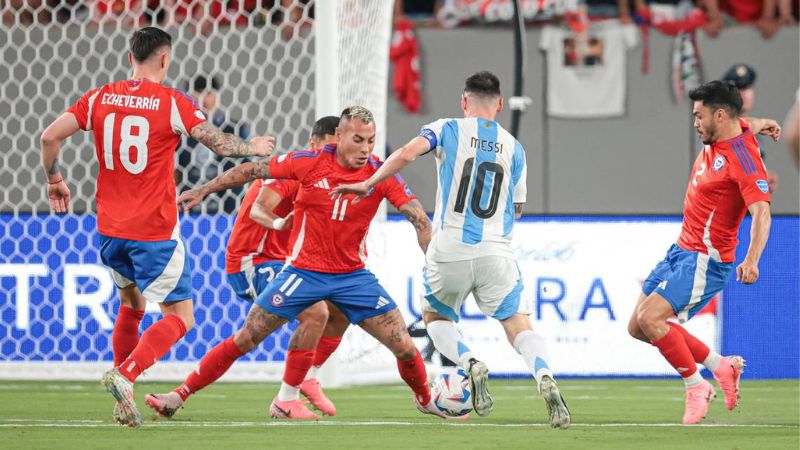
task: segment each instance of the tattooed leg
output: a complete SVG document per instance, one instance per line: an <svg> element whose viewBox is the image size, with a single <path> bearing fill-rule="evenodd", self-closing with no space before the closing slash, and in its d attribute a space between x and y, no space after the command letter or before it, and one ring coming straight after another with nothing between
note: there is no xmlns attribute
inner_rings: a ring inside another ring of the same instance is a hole
<svg viewBox="0 0 800 450"><path fill-rule="evenodd" d="M253 304L247 317L244 327L237 332L234 336L234 342L243 353L247 353L253 349L269 335L282 325L288 322L288 320L273 314L256 304Z"/></svg>
<svg viewBox="0 0 800 450"><path fill-rule="evenodd" d="M374 337L391 351L400 360L407 360L415 357L417 350L407 330L403 317L398 309L393 309L387 313L367 319L358 324L364 330Z"/></svg>

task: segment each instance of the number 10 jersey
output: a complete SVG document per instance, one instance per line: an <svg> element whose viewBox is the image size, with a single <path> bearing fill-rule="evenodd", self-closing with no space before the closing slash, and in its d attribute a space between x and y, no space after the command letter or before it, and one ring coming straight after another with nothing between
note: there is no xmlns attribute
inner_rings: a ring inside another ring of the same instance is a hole
<svg viewBox="0 0 800 450"><path fill-rule="evenodd" d="M160 241L174 239L177 221L176 190L173 177L175 153L182 133L188 135L193 127L207 120L195 102L180 91L146 80L138 81L126 80L107 84L88 92L66 111L75 116L81 129L93 132L99 167L96 195L99 233L108 237L139 241Z"/></svg>
<svg viewBox="0 0 800 450"><path fill-rule="evenodd" d="M526 163L524 149L515 138L495 121L479 118L463 118L459 119L441 119L423 127L419 135L428 141L437 161L438 181L432 240L427 255L431 261L444 262L466 260L490 255L513 257L511 241L515 215L514 204L526 202Z"/></svg>

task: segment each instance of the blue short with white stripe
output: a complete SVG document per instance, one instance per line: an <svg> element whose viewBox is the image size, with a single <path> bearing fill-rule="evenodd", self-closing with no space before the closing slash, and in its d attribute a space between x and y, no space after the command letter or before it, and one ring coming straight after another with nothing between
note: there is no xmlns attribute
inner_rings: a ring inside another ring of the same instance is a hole
<svg viewBox="0 0 800 450"><path fill-rule="evenodd" d="M185 248L181 239L149 242L120 239L99 235L101 260L111 271L112 277L119 288L123 288L135 283L147 301L156 303L181 301L192 298L190 259L185 257Z"/></svg>
<svg viewBox="0 0 800 450"><path fill-rule="evenodd" d="M301 312L318 301L329 300L334 304L347 316L351 323L357 324L366 319L384 314L396 308L396 304L371 272L365 269L343 274L333 274L302 270L287 264L283 270L258 296L256 304L276 315L292 321Z"/></svg>
<svg viewBox="0 0 800 450"><path fill-rule="evenodd" d="M260 292L264 290L266 287L282 269L284 265L284 261L268 261L252 267L248 270L231 274L227 274L228 281L234 289L238 297L251 302L255 300Z"/></svg>
<svg viewBox="0 0 800 450"><path fill-rule="evenodd" d="M718 293L725 287L733 271L734 264L716 261L707 254L685 250L674 244L669 250L665 258L658 263L644 282L641 291L647 296L655 292L663 297L671 304L676 315L681 322L688 320L698 312Z"/></svg>

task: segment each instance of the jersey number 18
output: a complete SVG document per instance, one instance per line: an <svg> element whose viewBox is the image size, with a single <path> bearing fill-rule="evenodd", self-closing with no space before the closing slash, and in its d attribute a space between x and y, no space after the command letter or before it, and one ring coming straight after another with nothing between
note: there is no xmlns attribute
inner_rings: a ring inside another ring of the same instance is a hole
<svg viewBox="0 0 800 450"><path fill-rule="evenodd" d="M131 174L139 174L144 170L147 164L148 149L147 142L149 135L149 122L144 117L132 115L124 116L121 123L119 153L120 160L124 168ZM103 156L105 168L109 170L114 170L113 148L116 113L111 113L105 117L103 131ZM132 149L136 152L135 163L131 156ZM132 132L136 128L136 133Z"/></svg>

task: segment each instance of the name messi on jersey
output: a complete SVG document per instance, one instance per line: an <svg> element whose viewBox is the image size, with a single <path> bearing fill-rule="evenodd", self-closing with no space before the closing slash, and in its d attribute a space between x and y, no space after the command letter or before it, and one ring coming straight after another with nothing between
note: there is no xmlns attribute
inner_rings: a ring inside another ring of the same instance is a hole
<svg viewBox="0 0 800 450"><path fill-rule="evenodd" d="M159 109L160 103L160 99L154 96L148 97L144 97L131 95L113 94L108 94L104 94L101 100L101 104L132 108L137 109L152 110L154 111Z"/></svg>
<svg viewBox="0 0 800 450"><path fill-rule="evenodd" d="M470 146L475 149L478 149L483 151L499 153L502 154L503 152L503 144L494 141L488 140L479 139L471 136L470 142Z"/></svg>

